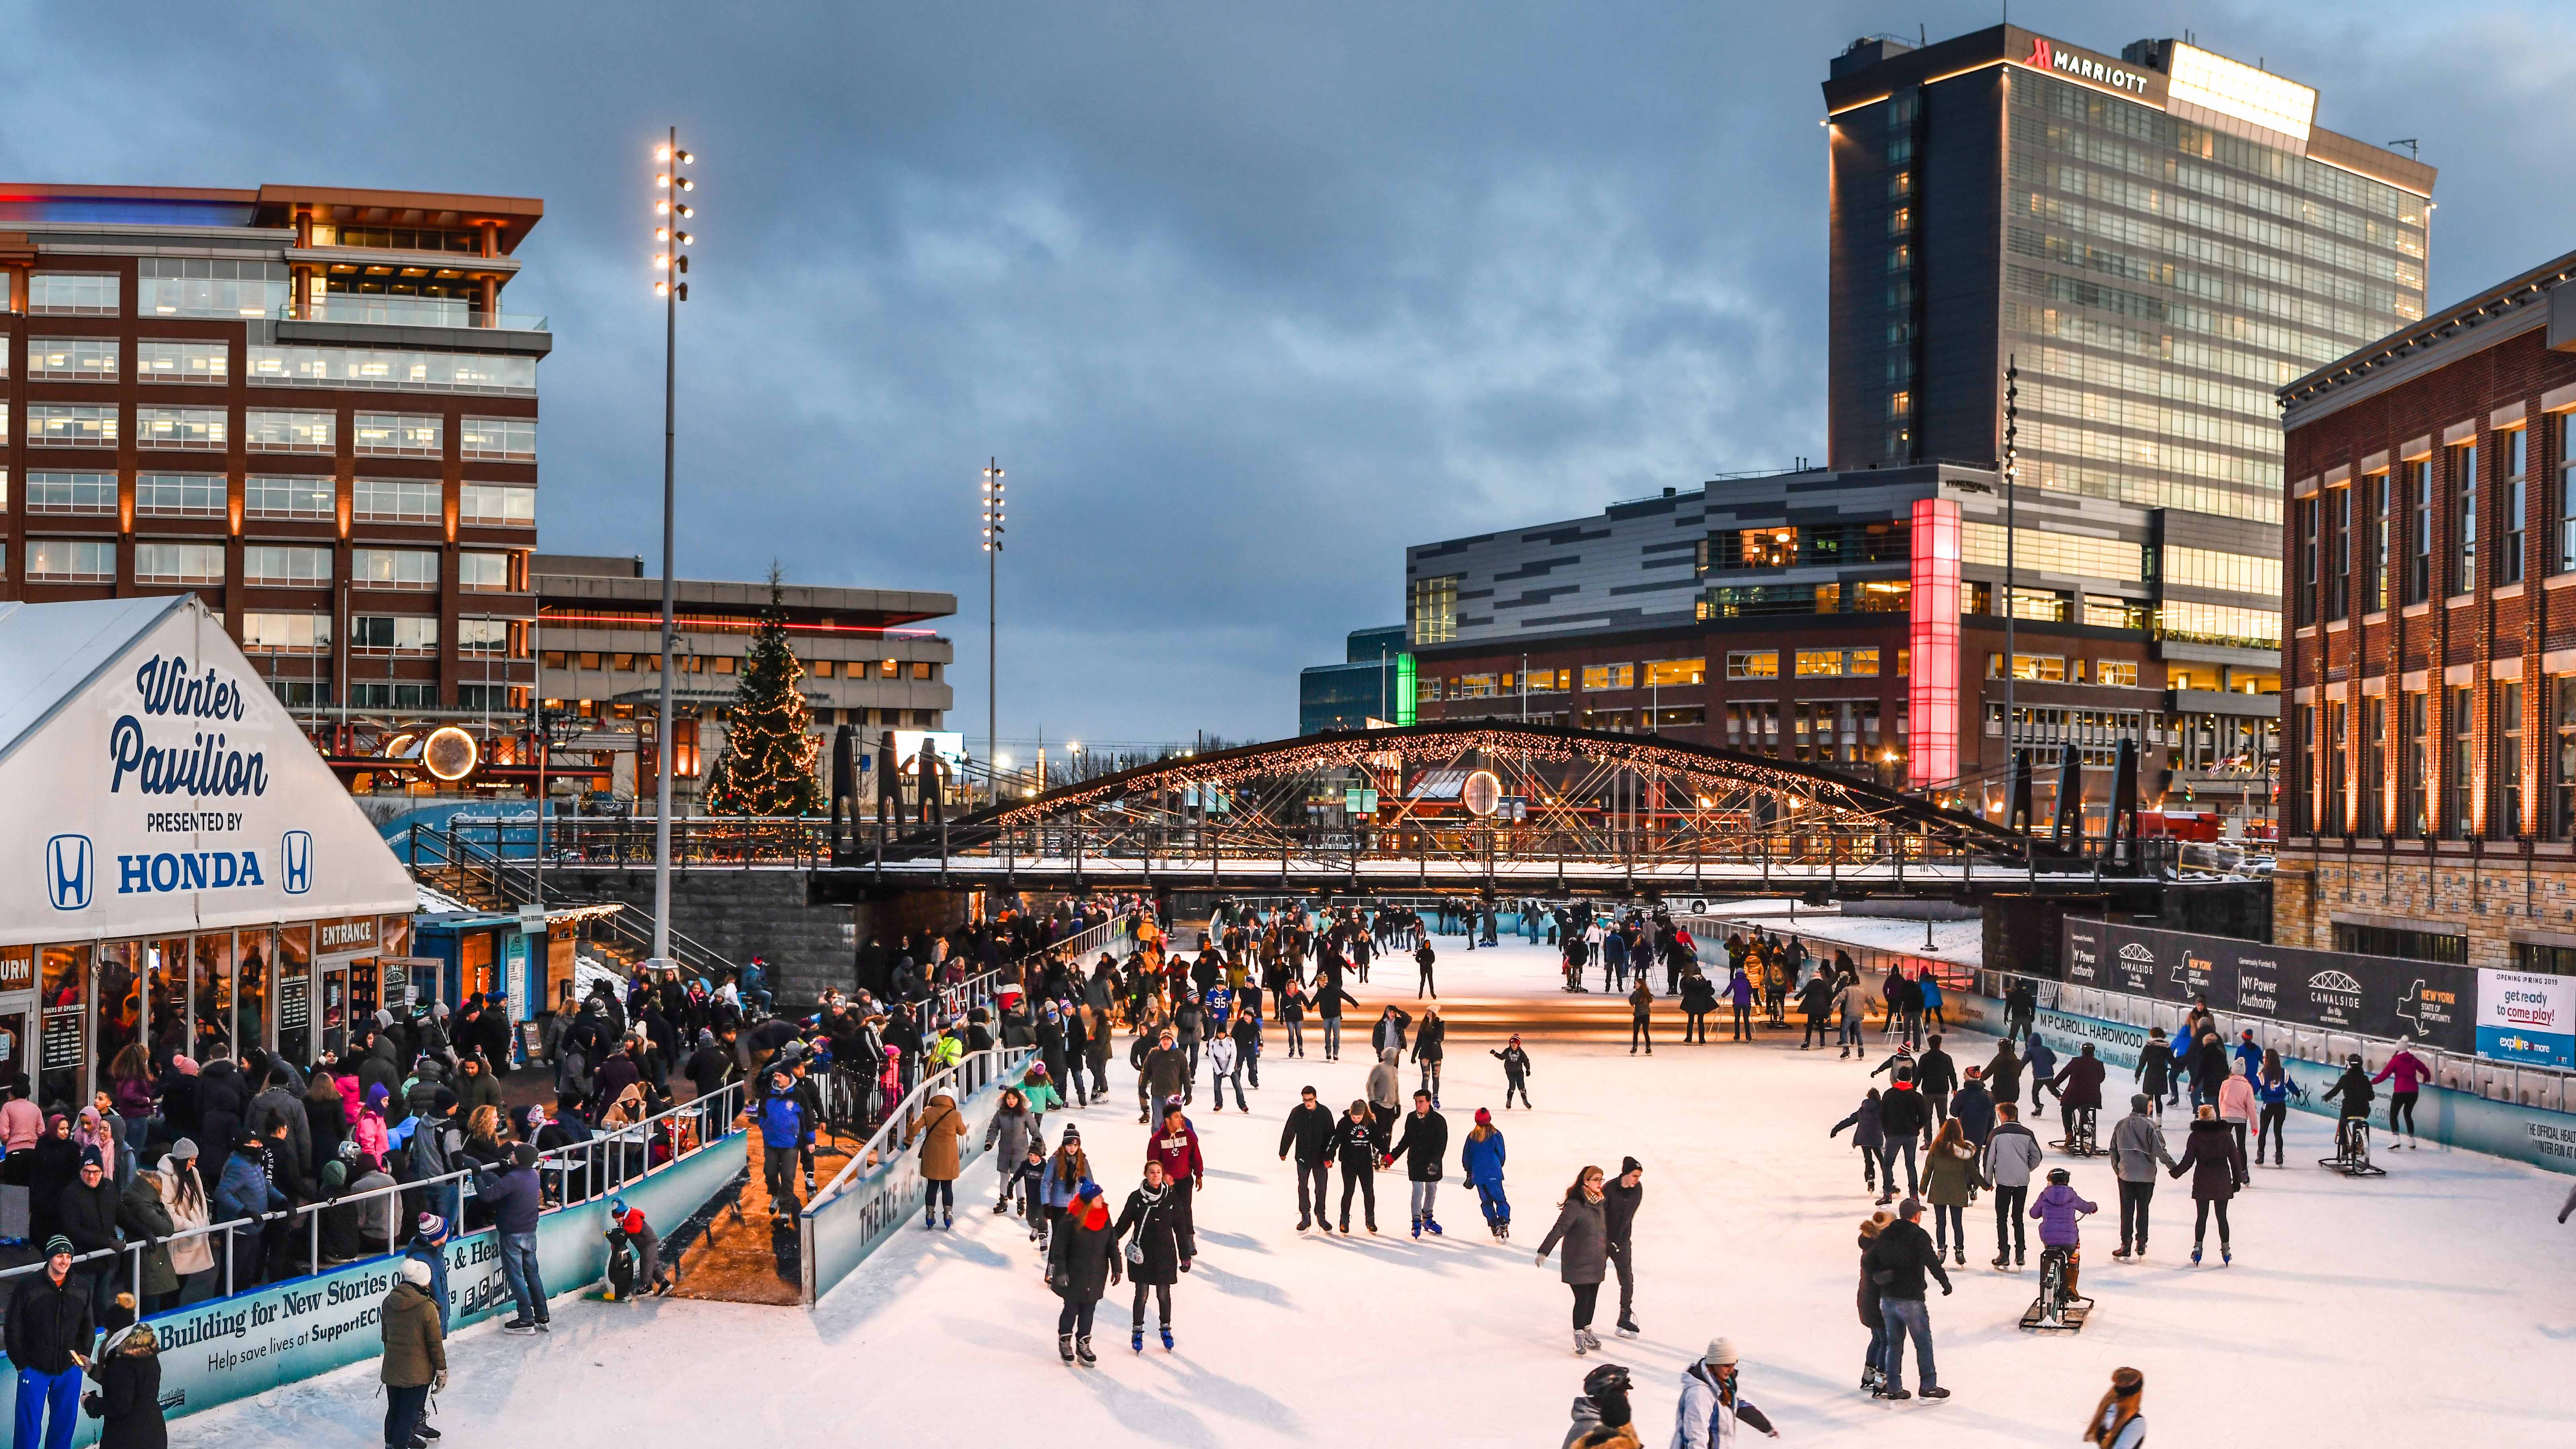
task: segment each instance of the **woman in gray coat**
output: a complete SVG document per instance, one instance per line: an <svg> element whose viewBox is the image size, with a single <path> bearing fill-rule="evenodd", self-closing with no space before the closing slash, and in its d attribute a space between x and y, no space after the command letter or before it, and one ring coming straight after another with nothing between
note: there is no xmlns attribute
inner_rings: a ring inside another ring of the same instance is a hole
<svg viewBox="0 0 2576 1449"><path fill-rule="evenodd" d="M1579 1356L1602 1345L1590 1331L1595 1302L1606 1271L1606 1230L1604 1200L1604 1172L1599 1166L1585 1166L1561 1202L1559 1216L1539 1246L1535 1261L1542 1266L1551 1250L1561 1242L1560 1277L1573 1294L1572 1316L1574 1351Z"/></svg>

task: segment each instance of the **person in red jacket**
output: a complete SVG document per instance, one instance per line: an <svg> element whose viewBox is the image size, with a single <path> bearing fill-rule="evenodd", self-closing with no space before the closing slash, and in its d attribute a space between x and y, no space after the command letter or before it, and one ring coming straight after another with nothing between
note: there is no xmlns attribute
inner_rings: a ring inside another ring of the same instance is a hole
<svg viewBox="0 0 2576 1449"><path fill-rule="evenodd" d="M2401 1047L2391 1056L2378 1074L2370 1079L2374 1083L2396 1078L2389 1103L2388 1129L2391 1136L2391 1148L2399 1145L2395 1139L2402 1116L2407 1136L2406 1147L2421 1149L2417 1141L2414 1116L2421 1086L2433 1075L2431 1068L2409 1051Z"/></svg>
<svg viewBox="0 0 2576 1449"><path fill-rule="evenodd" d="M1160 1164L1171 1186L1172 1214L1179 1253L1179 1269L1186 1274L1195 1255L1194 1196L1203 1183L1205 1167L1197 1134L1183 1114L1183 1105L1177 1097L1165 1101L1163 1120L1149 1140L1149 1159Z"/></svg>

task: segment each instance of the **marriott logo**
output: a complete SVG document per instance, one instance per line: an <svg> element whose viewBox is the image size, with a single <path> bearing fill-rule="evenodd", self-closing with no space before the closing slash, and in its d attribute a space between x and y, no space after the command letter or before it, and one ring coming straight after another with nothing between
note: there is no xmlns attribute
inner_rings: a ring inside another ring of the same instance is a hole
<svg viewBox="0 0 2576 1449"><path fill-rule="evenodd" d="M2146 77L2141 73L2107 64L2058 48L2048 38L2034 36L2032 51L2024 63L2033 68L2063 72L2102 86L2132 94L2143 95L2147 88Z"/></svg>

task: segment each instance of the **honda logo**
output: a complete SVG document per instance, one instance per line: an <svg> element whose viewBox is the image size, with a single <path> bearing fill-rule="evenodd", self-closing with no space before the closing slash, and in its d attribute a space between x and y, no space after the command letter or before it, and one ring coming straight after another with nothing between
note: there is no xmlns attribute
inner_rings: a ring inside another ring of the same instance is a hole
<svg viewBox="0 0 2576 1449"><path fill-rule="evenodd" d="M88 836L64 834L52 837L47 844L45 859L46 884L51 905L62 912L86 909L90 903L93 888L94 848Z"/></svg>
<svg viewBox="0 0 2576 1449"><path fill-rule="evenodd" d="M308 893L312 884L313 862L312 857L313 845L310 833L302 830L292 830L285 833L281 842L281 886L285 894L298 895Z"/></svg>

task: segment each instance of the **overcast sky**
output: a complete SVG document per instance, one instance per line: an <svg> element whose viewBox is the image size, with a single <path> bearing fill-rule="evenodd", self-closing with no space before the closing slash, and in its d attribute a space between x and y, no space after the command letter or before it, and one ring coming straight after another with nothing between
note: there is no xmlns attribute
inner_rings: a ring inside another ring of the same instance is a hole
<svg viewBox="0 0 2576 1449"><path fill-rule="evenodd" d="M0 178L235 187L282 182L534 195L547 203L508 308L550 315L556 350L543 366L542 547L558 552L657 552L662 314L650 295L650 146L672 122L700 155L694 297L682 315L681 574L754 578L775 558L797 582L955 591L957 728L984 732L984 571L975 540L978 469L998 455L1014 499L1001 588L1002 737L1147 741L1292 733L1298 667L1338 659L1345 630L1401 619L1402 548L1822 453L1826 297L1820 84L1831 56L1864 32L1959 34L2001 18L1989 4L1369 5L144 6L0 5L13 42L0 56ZM2414 136L2441 175L2431 254L2434 305L2576 247L2565 99L2576 90L2576 7L2565 4L2119 5L2024 2L2014 19L2098 51L2192 27L2202 45L2320 87L2320 124L2375 142Z"/></svg>

